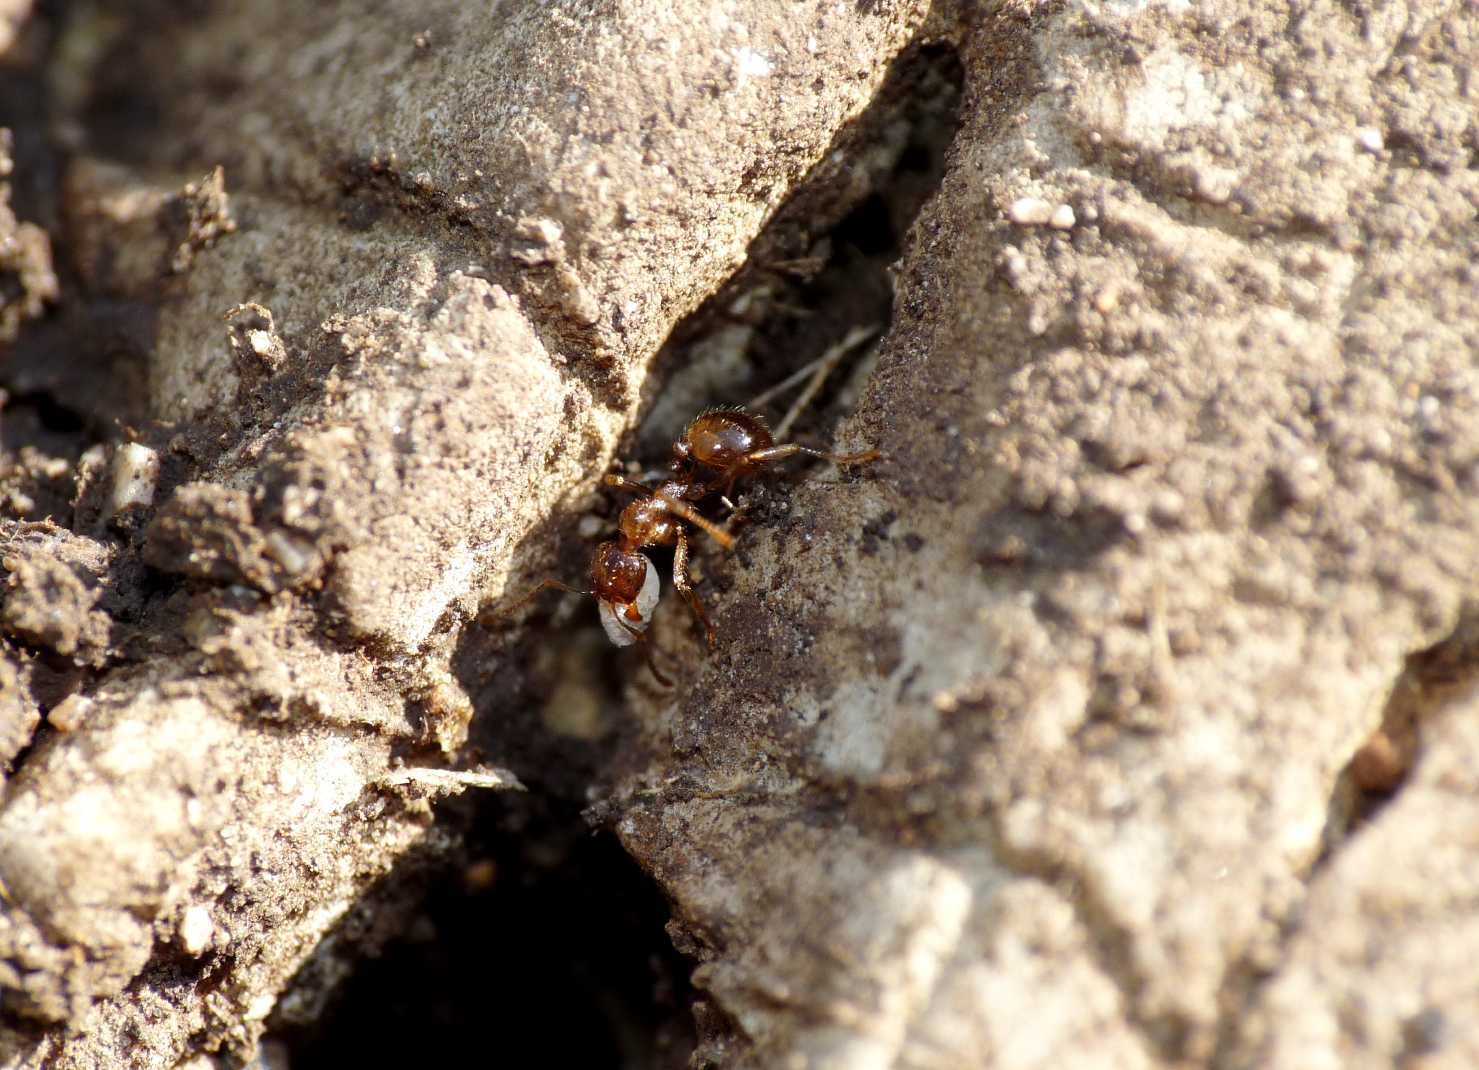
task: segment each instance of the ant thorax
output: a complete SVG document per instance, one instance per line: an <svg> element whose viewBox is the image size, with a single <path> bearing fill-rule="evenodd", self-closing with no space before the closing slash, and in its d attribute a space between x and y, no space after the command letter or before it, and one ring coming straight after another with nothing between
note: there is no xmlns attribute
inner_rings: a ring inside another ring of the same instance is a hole
<svg viewBox="0 0 1479 1070"><path fill-rule="evenodd" d="M628 646L635 643L639 634L647 629L660 597L660 584L656 568L645 554L636 554L646 565L645 575L640 589L632 602L624 604L598 597L598 613L603 627L610 641L617 646Z"/></svg>

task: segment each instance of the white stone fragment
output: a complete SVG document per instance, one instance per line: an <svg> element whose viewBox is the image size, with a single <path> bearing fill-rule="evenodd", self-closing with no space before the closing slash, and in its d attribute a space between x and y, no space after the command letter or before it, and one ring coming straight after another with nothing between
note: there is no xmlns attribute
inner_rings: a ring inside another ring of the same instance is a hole
<svg viewBox="0 0 1479 1070"><path fill-rule="evenodd" d="M199 956L209 947L214 933L214 924L208 908L200 904L192 904L184 910L179 928L180 942L186 953L192 956Z"/></svg>
<svg viewBox="0 0 1479 1070"><path fill-rule="evenodd" d="M50 710L47 715L47 722L58 731L67 732L75 731L80 727L94 704L92 699L77 693L75 693L65 698Z"/></svg>
<svg viewBox="0 0 1479 1070"><path fill-rule="evenodd" d="M137 443L127 443L118 448L113 459L110 510L113 514L132 506L147 506L152 504L157 486L160 467L157 451Z"/></svg>
<svg viewBox="0 0 1479 1070"><path fill-rule="evenodd" d="M1023 226L1038 226L1048 224L1053 219L1054 208L1047 200L1035 197L1022 197L1012 203L1008 210L1008 215L1012 223Z"/></svg>
<svg viewBox="0 0 1479 1070"><path fill-rule="evenodd" d="M311 542L279 529L274 529L267 534L264 540L265 546L270 556L279 563L290 576L299 576L305 573L318 562L317 550Z"/></svg>
<svg viewBox="0 0 1479 1070"><path fill-rule="evenodd" d="M497 769L454 770L419 767L406 767L389 772L385 777L383 783L396 786L415 785L440 793L457 794L468 788L512 790L525 790L522 784L509 770Z"/></svg>
<svg viewBox="0 0 1479 1070"><path fill-rule="evenodd" d="M1048 222L1049 227L1064 230L1070 229L1076 224L1076 218L1073 208L1067 204L1058 204L1053 210Z"/></svg>
<svg viewBox="0 0 1479 1070"><path fill-rule="evenodd" d="M771 60L761 53L747 46L743 46L735 50L735 57L737 70L741 80L757 77L766 77L773 73L774 66Z"/></svg>
<svg viewBox="0 0 1479 1070"><path fill-rule="evenodd" d="M531 229L535 237L544 244L553 246L563 238L563 229L557 221L547 218L540 218L533 222Z"/></svg>
<svg viewBox="0 0 1479 1070"><path fill-rule="evenodd" d="M255 1022L265 1020L272 1010L276 1003L276 996L270 991L259 994L250 1001L244 1010L242 1016L246 1022Z"/></svg>

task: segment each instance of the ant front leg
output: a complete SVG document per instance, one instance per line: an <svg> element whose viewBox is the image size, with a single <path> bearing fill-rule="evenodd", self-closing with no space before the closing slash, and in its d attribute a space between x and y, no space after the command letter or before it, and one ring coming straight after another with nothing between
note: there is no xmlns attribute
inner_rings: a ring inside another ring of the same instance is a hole
<svg viewBox="0 0 1479 1070"><path fill-rule="evenodd" d="M689 546L686 534L679 532L674 557L674 585L683 597L703 628L709 649L714 650L717 646L717 638L715 630L699 598L690 585L687 573Z"/></svg>
<svg viewBox="0 0 1479 1070"><path fill-rule="evenodd" d="M725 549L732 549L734 544L734 536L727 531L711 521L685 502L670 498L658 496L657 500L662 503L663 508L704 531Z"/></svg>
<svg viewBox="0 0 1479 1070"><path fill-rule="evenodd" d="M643 495L652 495L652 489L641 483L613 474L608 474L603 477L602 483L607 486Z"/></svg>

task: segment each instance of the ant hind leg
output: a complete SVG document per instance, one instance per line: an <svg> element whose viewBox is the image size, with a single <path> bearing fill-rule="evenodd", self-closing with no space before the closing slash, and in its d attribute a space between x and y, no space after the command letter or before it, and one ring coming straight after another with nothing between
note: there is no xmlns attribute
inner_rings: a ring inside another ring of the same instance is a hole
<svg viewBox="0 0 1479 1070"><path fill-rule="evenodd" d="M655 679L662 687L670 689L673 685L673 681L659 669L654 652L654 645L645 633L632 628L628 628L637 646L641 649L647 666Z"/></svg>
<svg viewBox="0 0 1479 1070"><path fill-rule="evenodd" d="M553 578L546 578L533 588L509 604L486 611L479 616L485 622L509 616L547 590L554 589L569 593L590 596L594 593L568 584Z"/></svg>

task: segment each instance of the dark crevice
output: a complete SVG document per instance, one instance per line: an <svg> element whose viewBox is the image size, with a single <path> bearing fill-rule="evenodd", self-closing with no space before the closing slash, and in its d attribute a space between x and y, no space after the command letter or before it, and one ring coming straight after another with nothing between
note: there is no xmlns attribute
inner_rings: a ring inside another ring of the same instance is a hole
<svg viewBox="0 0 1479 1070"><path fill-rule="evenodd" d="M840 135L813 176L797 190L751 245L746 265L689 317L675 327L659 353L644 388L645 416L634 450L644 461L660 461L688 418L710 404L743 404L841 341L855 328L876 327L881 336L893 318L892 267L902 254L904 234L943 178L948 149L957 128L963 73L957 54L946 45L914 48L897 60L880 90L874 107ZM796 439L815 443L850 406L849 369L845 360L796 425ZM764 412L774 420L782 416L796 390L776 399Z"/></svg>
<svg viewBox="0 0 1479 1070"><path fill-rule="evenodd" d="M695 963L676 951L666 929L671 912L657 888L608 831L620 808L598 802L612 786L653 758L623 700L634 675L651 687L639 658L608 645L587 599L551 595L521 613L525 627L491 613L463 631L452 669L476 705L469 752L511 769L529 788L528 794L478 793L443 805L439 825L462 843L413 910L403 933L357 967L322 1016L306 1024L279 1023L295 1065L337 1061L452 1063L466 1050L481 1049L509 1064L684 1067L703 1033L731 1029L714 1009L697 1004L687 976ZM648 418L627 455L660 465L681 426L706 405L743 403L865 324L885 331L892 314L891 269L914 217L939 184L956 123L963 71L952 49L916 48L898 62L871 110L839 137L822 164L755 241L746 266L669 336L645 388ZM516 555L538 571L510 585L514 591L548 574L581 585L595 540L606 536L624 499L602 495L594 519L577 538L572 516L554 517L531 534ZM851 368L840 367L797 425L797 439L819 444L849 406ZM659 648L657 658L682 686L704 667ZM703 594L714 599L723 580L712 567ZM670 594L661 613L681 613L683 605ZM753 523L766 523L764 502L751 513ZM778 418L791 398L785 396L768 414Z"/></svg>
<svg viewBox="0 0 1479 1070"><path fill-rule="evenodd" d="M1408 656L1384 707L1381 724L1356 751L1340 775L1331 799L1321 855L1312 868L1311 879L1328 864L1343 844L1378 816L1400 793L1422 754L1422 731L1425 720L1442 708L1452 695L1479 675L1479 605L1469 605L1460 613L1457 625L1442 641Z"/></svg>
<svg viewBox="0 0 1479 1070"><path fill-rule="evenodd" d="M279 1027L274 1035L288 1044L293 1065L462 1065L468 1051L481 1050L495 1063L514 1066L684 1067L694 1042L688 1016L687 964L660 938L668 907L610 834L591 836L579 818L579 805L547 793L547 785L534 781L527 796L498 795L493 806L469 798L444 806L441 824L461 834L462 845L444 867L419 877L425 894L396 935L356 969L312 1024Z"/></svg>
<svg viewBox="0 0 1479 1070"><path fill-rule="evenodd" d="M1338 777L1330 800L1321 851L1304 876L1304 886L1309 887L1335 861L1343 847L1398 797L1422 757L1424 723L1444 708L1450 699L1479 676L1479 604L1469 604L1461 611L1455 628L1441 641L1408 656L1383 709L1381 724L1357 750ZM1222 988L1222 1012L1211 1066L1248 1066L1242 1023L1276 973L1285 948L1302 927L1302 910L1295 904L1280 921L1276 956L1264 949L1229 966Z"/></svg>
<svg viewBox="0 0 1479 1070"><path fill-rule="evenodd" d="M13 419L21 415L23 410L29 410L29 420L24 420L33 426L37 432L63 437L80 435L88 425L84 416L47 393L28 393L15 395L6 399L5 406L6 415ZM8 422L0 428L0 435L5 435L5 448L16 449L27 440L13 441Z"/></svg>

